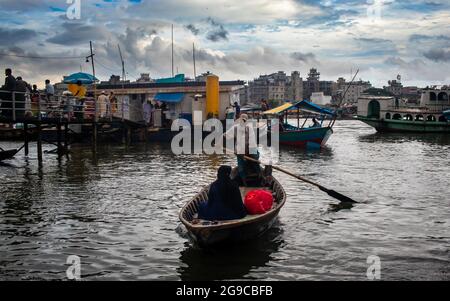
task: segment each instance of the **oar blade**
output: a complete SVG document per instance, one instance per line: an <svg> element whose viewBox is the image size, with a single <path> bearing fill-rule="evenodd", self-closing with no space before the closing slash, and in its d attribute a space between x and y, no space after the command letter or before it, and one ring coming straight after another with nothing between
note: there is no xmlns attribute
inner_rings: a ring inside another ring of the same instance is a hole
<svg viewBox="0 0 450 301"><path fill-rule="evenodd" d="M330 196L336 199L337 199L342 202L347 203L357 203L356 201L344 195L333 190L327 189L321 189L324 191Z"/></svg>

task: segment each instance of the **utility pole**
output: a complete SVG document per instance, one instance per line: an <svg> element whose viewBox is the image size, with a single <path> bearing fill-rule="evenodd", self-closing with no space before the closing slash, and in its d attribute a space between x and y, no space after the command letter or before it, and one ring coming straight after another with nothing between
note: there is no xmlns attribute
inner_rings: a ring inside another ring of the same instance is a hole
<svg viewBox="0 0 450 301"><path fill-rule="evenodd" d="M172 68L172 77L174 77L174 38L173 25L172 23L171 32L172 48L171 46L172 50L172 60L171 58L172 64L171 62Z"/></svg>
<svg viewBox="0 0 450 301"><path fill-rule="evenodd" d="M95 155L97 151L97 119L98 119L96 91L95 72L94 54L93 51L92 41L90 41L90 55L86 57L86 62L89 62L89 58L91 60L93 76L94 97L94 112L93 133L93 137L92 135L93 141L93 151Z"/></svg>
<svg viewBox="0 0 450 301"><path fill-rule="evenodd" d="M121 61L122 67L122 81L126 81L126 75L124 62L121 50L120 45L118 45L118 48Z"/></svg>
<svg viewBox="0 0 450 301"><path fill-rule="evenodd" d="M196 66L195 51L195 43L193 43L193 59L194 75L194 82L196 79Z"/></svg>

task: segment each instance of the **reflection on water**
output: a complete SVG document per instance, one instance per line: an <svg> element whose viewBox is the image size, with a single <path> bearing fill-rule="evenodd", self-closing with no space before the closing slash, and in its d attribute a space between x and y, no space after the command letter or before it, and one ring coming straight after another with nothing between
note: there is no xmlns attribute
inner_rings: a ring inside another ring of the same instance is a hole
<svg viewBox="0 0 450 301"><path fill-rule="evenodd" d="M278 251L279 247L283 245L282 232L279 223L275 223L274 227L267 232L262 236L253 241L230 247L217 249L200 249L189 244L186 247L181 253L180 260L182 264L177 270L182 281L208 280L212 279L221 280L246 279L256 279L253 277L249 276L251 271L268 265L273 258L272 254Z"/></svg>
<svg viewBox="0 0 450 301"><path fill-rule="evenodd" d="M361 135L357 141L369 143L395 143L416 142L431 143L443 145L447 145L450 144L450 134L430 133L427 134L423 133L380 133L376 132L376 133L365 135Z"/></svg>
<svg viewBox="0 0 450 301"><path fill-rule="evenodd" d="M34 144L30 145L30 155L27 159L22 154L0 164L0 279L65 279L67 255L76 255L81 258L82 278L108 280L165 280L242 279L319 280L366 279L367 255L378 255L382 261L382 280L411 279L449 279L450 209L448 200L450 149L448 135L376 134L373 129L357 121L338 121L326 149L315 151L306 151L293 148L282 148L279 165L359 201L356 205L341 204L316 188L277 172L273 172L287 192L287 201L274 228L258 239L228 249L198 250L189 242L178 219L180 208L203 187L215 179L218 167L222 164L235 165L234 156L173 156L169 145L100 145L95 158L89 146L73 145L70 154L59 159L55 155L45 154L43 167L39 168ZM4 148L17 147L17 143L1 143ZM54 147L47 144L46 149L50 150Z"/></svg>

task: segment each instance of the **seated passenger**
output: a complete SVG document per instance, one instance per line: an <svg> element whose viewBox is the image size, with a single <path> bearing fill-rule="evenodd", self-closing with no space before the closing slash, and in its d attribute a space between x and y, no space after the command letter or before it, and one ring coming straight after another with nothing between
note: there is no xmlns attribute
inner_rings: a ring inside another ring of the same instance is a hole
<svg viewBox="0 0 450 301"><path fill-rule="evenodd" d="M314 118L312 118L312 122L314 123L310 126L312 128L321 127L321 124Z"/></svg>
<svg viewBox="0 0 450 301"><path fill-rule="evenodd" d="M201 204L198 213L198 218L200 219L213 221L218 220L227 220L240 219L246 216L247 212L244 206L239 188L235 182L231 180L230 176L232 169L230 166L221 166L218 171L218 178L211 186L208 195L208 202Z"/></svg>

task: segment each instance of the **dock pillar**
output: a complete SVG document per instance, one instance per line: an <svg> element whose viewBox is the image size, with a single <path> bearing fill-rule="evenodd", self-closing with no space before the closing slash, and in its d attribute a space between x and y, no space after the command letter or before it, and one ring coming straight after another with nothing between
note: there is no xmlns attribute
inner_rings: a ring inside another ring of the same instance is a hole
<svg viewBox="0 0 450 301"><path fill-rule="evenodd" d="M94 122L92 128L93 133L92 134L92 141L93 145L92 145L94 154L95 153L97 153L97 147L98 131L98 126L97 122Z"/></svg>
<svg viewBox="0 0 450 301"><path fill-rule="evenodd" d="M43 159L42 154L42 141L41 128L41 124L40 121L37 125L37 148L38 162L39 166L42 166Z"/></svg>
<svg viewBox="0 0 450 301"><path fill-rule="evenodd" d="M61 123L58 122L57 125L57 147L58 155L61 155L62 153L62 134Z"/></svg>
<svg viewBox="0 0 450 301"><path fill-rule="evenodd" d="M28 156L29 154L29 144L28 127L28 123L25 122L24 125L24 148L25 156Z"/></svg>
<svg viewBox="0 0 450 301"><path fill-rule="evenodd" d="M131 145L132 131L130 126L128 124L127 127L127 146L130 146Z"/></svg>
<svg viewBox="0 0 450 301"><path fill-rule="evenodd" d="M64 148L66 152L68 149L68 135L69 131L68 122L66 122L64 126Z"/></svg>

